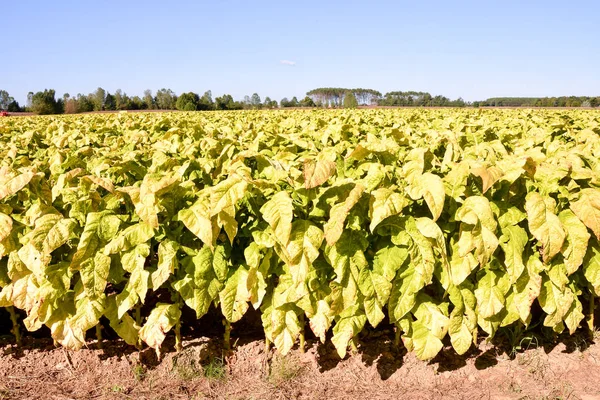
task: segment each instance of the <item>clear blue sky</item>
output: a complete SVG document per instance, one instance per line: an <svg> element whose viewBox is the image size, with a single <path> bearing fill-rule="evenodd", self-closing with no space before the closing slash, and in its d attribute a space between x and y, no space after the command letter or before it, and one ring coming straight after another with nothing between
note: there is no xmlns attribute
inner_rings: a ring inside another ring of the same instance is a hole
<svg viewBox="0 0 600 400"><path fill-rule="evenodd" d="M238 100L257 91L262 98L302 97L311 88L330 86L374 88L383 92L395 90L418 90L471 100L502 96L600 95L600 1L509 0L499 1L311 1L241 1L225 0L203 1L151 1L24 0L3 2L0 9L3 38L0 48L0 87L23 103L28 92L54 87L58 95L92 92L99 86L111 92L119 88L130 95L141 95L144 89L170 88L176 92L212 90L214 97L228 92ZM295 65L282 64L282 60L292 61Z"/></svg>

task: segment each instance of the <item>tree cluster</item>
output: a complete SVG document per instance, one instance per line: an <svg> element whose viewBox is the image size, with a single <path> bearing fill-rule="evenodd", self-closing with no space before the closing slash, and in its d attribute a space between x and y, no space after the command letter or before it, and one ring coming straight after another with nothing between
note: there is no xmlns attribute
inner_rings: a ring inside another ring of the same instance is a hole
<svg viewBox="0 0 600 400"><path fill-rule="evenodd" d="M583 96L562 96L560 97L506 97L488 98L487 100L474 102L473 105L476 107L557 107L596 107L600 106L600 96L593 97Z"/></svg>
<svg viewBox="0 0 600 400"><path fill-rule="evenodd" d="M394 91L386 93L384 97L378 101L378 105L383 106L418 107L464 107L470 105L460 98L453 100L441 95L432 96L429 92L406 91Z"/></svg>
<svg viewBox="0 0 600 400"><path fill-rule="evenodd" d="M150 90L145 90L142 96L129 96L118 88L113 94L98 86L94 92L87 94L78 93L75 97L67 93L58 99L54 89L47 89L35 93L31 91L27 97L27 106L23 107L5 90L0 90L0 110L12 112L29 111L38 114L66 114L100 111L139 110L169 110L192 111L289 108L300 107L352 108L368 105L408 107L463 107L467 106L486 107L600 107L600 97L574 96L550 97L500 97L469 103L460 98L453 100L441 95L434 96L427 92L407 91L392 91L383 95L374 89L319 88L309 91L304 99L298 100L296 96L291 99L284 97L279 103L267 96L262 100L258 93L247 96L241 101L235 101L231 95L225 94L213 100L212 92L208 90L201 96L194 92L183 93L178 96L170 89L163 88L154 93Z"/></svg>
<svg viewBox="0 0 600 400"><path fill-rule="evenodd" d="M14 100L14 98L10 96L8 92L4 90L0 90L0 111L17 112L19 112L21 109L18 102Z"/></svg>
<svg viewBox="0 0 600 400"><path fill-rule="evenodd" d="M344 105L344 99L350 94L356 101L358 105L371 105L376 104L381 97L381 92L371 89L357 88L353 89L343 88L317 88L307 92L307 95L313 102L316 106L323 107L339 107Z"/></svg>

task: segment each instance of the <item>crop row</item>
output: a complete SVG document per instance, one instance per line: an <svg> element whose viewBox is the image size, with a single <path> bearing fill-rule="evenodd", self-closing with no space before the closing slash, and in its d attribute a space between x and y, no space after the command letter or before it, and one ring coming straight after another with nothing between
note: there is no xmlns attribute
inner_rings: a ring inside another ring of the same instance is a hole
<svg viewBox="0 0 600 400"><path fill-rule="evenodd" d="M342 358L367 324L375 327L388 317L406 347L422 359L431 359L443 348L446 337L458 354L466 353L481 332L493 337L502 326L530 326L535 303L542 309L542 324L557 332L577 330L586 316L593 330L593 304L600 291L600 197L599 182L600 116L593 111L453 110L383 110L208 113L118 114L4 119L0 124L0 305L8 308L16 324L15 308L25 311L24 326L32 332L47 325L55 341L72 350L84 346L88 329L100 330L99 319L105 317L114 331L130 345L144 343L158 350L172 328L179 344L182 307L190 307L200 319L212 306L220 309L228 330L252 307L260 310L266 339L284 354L304 338L305 323L322 342L329 336ZM140 307L153 300L160 291L170 294L143 316Z"/></svg>

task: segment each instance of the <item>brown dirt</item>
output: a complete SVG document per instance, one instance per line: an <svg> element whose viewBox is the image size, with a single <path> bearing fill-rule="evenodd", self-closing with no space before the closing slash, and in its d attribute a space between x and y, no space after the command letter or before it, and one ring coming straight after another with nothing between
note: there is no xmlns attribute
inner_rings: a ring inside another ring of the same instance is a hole
<svg viewBox="0 0 600 400"><path fill-rule="evenodd" d="M98 350L93 342L88 348L75 352L53 347L52 342L45 339L28 339L20 352L11 345L0 346L0 399L169 399L395 399L600 399L600 346L583 334L546 347L530 345L528 349L511 358L498 347L484 342L464 356L458 356L448 347L432 362L423 362L393 346L389 332L362 339L357 353L340 361L332 346L311 342L305 354L296 349L285 357L264 351L264 342L260 340L237 341L233 354L220 363L220 345L216 339L202 338L184 341L184 351L178 354L172 350L173 343L166 343L166 353L159 362L153 349L138 351L119 342L105 343L105 350Z"/></svg>

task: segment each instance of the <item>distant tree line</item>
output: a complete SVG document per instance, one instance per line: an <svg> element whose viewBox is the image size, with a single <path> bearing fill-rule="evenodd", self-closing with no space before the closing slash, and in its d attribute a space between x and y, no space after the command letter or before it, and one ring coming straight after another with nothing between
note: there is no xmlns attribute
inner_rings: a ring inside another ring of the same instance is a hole
<svg viewBox="0 0 600 400"><path fill-rule="evenodd" d="M376 105L381 97L381 92L371 89L357 88L353 89L343 88L316 88L306 93L308 98L310 98L315 105L319 107L339 107L343 106L345 97L352 96L356 101L358 105Z"/></svg>
<svg viewBox="0 0 600 400"><path fill-rule="evenodd" d="M413 106L418 107L463 107L471 105L460 98L453 100L441 95L434 96L427 92L405 91L394 91L386 93L384 97L378 101L378 105L383 106L396 106L409 107Z"/></svg>
<svg viewBox="0 0 600 400"><path fill-rule="evenodd" d="M4 90L0 90L0 110L12 112L31 112L42 115L47 114L69 114L89 112L131 110L170 110L191 111L230 110L272 108L278 108L280 103L266 96L263 102L256 92L251 97L246 95L243 101L235 101L231 95L225 94L214 99L210 90L206 91L202 96L193 92L186 92L178 96L170 89L159 89L154 96L151 90L145 90L143 96L129 96L119 89L111 93L100 87L90 94L79 94L75 96L66 93L58 99L54 89L46 89L42 91L28 93L26 106L21 106ZM282 100L282 107L296 107L305 105L294 97L292 101ZM305 106L315 106L312 103Z"/></svg>
<svg viewBox="0 0 600 400"><path fill-rule="evenodd" d="M504 107L502 106L511 107L596 107L600 106L600 96L593 97L583 96L562 96L560 97L506 97L488 98L487 100L474 102L472 106L479 107Z"/></svg>
<svg viewBox="0 0 600 400"><path fill-rule="evenodd" d="M306 98L299 100L293 96L291 100L285 97L278 102L267 96L263 101L257 92L244 97L242 101L235 101L231 95L227 94L214 98L210 89L201 95L194 92L187 92L177 95L170 89L162 88L154 93L150 90L145 90L142 96L129 96L118 88L113 94L99 86L93 93L72 95L66 93L58 99L54 89L46 89L42 91L28 93L26 106L22 106L4 90L0 90L0 110L12 112L27 111L39 114L66 114L100 111L139 110L170 110L193 111L290 108L298 107L353 108L360 106L443 107L464 107L468 106L481 107L491 106L498 107L600 107L600 97L569 96L555 97L500 97L469 103L460 98L453 100L441 95L434 96L427 92L407 91L392 91L383 95L376 90L360 88L351 89L345 88L317 88L306 93Z"/></svg>
<svg viewBox="0 0 600 400"><path fill-rule="evenodd" d="M429 93L425 92L407 91L395 91L389 92L383 95L378 91L373 89L357 88L353 89L345 88L318 88L307 92L307 96L311 98L317 106L332 108L341 107L347 108L355 101L358 106L397 106L408 107L412 106L419 107L463 107L471 105L461 98L453 100L441 95L433 96Z"/></svg>

